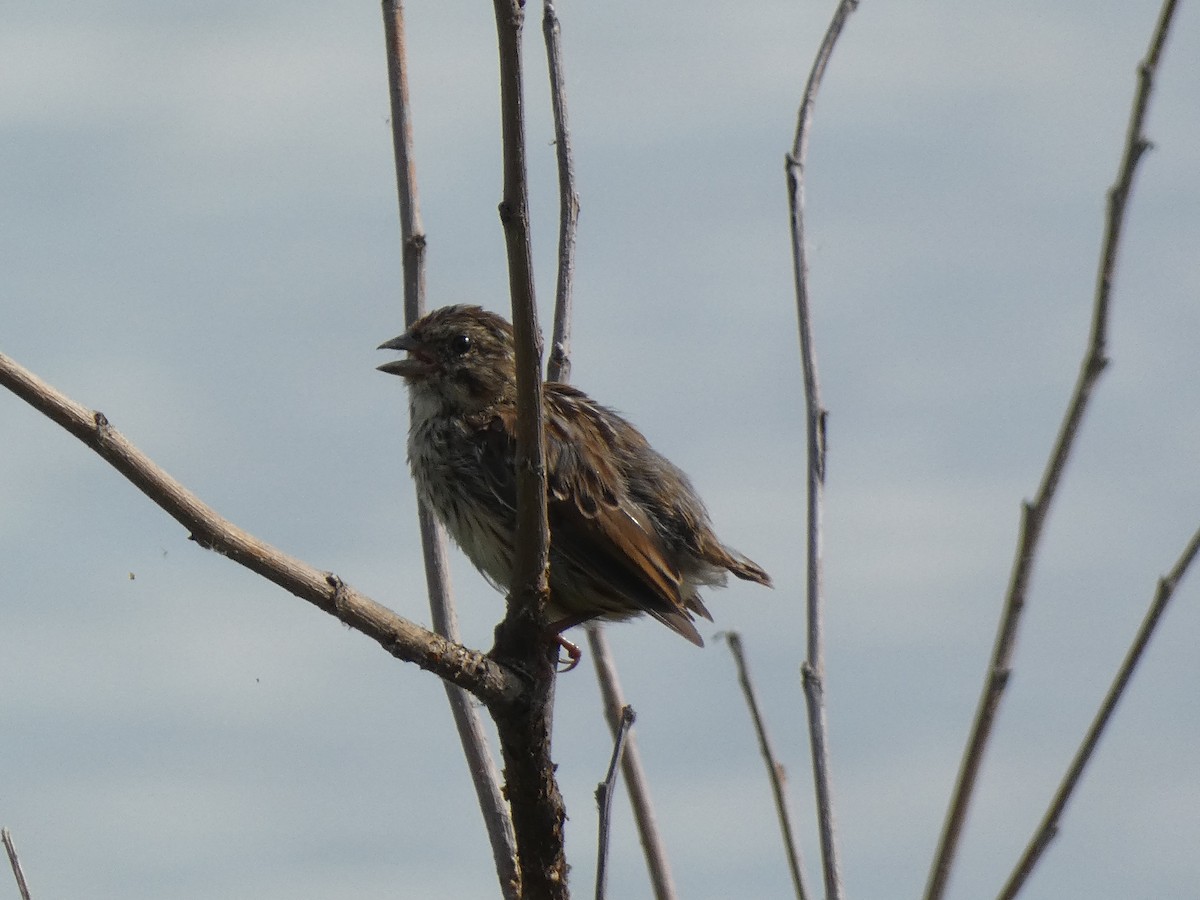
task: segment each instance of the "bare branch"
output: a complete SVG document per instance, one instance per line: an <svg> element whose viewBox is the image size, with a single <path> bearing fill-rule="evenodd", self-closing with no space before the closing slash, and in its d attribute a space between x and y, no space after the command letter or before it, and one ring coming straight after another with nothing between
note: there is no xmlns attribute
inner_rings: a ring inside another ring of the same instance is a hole
<svg viewBox="0 0 1200 900"><path fill-rule="evenodd" d="M472 693L483 702L500 709L512 705L527 689L522 678L484 655L454 643L411 622L348 586L333 573L320 571L258 539L223 518L154 463L108 423L104 415L77 404L4 355L0 354L0 383L89 446L161 508L183 525L200 546L217 551L314 605L371 638L398 659L411 662Z"/></svg>
<svg viewBox="0 0 1200 900"><path fill-rule="evenodd" d="M1198 529L1169 573L1159 581L1155 595L1134 639L1102 703L1057 790L1043 818L1008 880L998 896L999 900L1012 900L1020 891L1029 875L1040 860L1042 853L1057 834L1059 821L1111 718L1177 586L1200 552L1200 529Z"/></svg>
<svg viewBox="0 0 1200 900"><path fill-rule="evenodd" d="M615 790L618 767L622 760L626 740L635 718L633 707L627 705L622 708L618 726L615 732L613 750L605 780L599 784L595 793L599 812L598 839L598 855L595 896L596 900L603 900L606 889L608 848L611 823L611 807L612 797Z"/></svg>
<svg viewBox="0 0 1200 900"><path fill-rule="evenodd" d="M827 900L839 900L843 896L833 808L824 688L822 567L821 559L823 494L826 466L826 411L820 402L804 234L804 178L810 131L817 93L831 54L849 15L857 8L857 0L840 0L814 61L802 97L794 143L786 162L795 288L806 404L807 462L807 658L801 669L807 705L818 823Z"/></svg>
<svg viewBox="0 0 1200 900"><path fill-rule="evenodd" d="M552 0L544 0L543 32L546 47L555 131L556 155L558 167L560 208L557 279L553 337L548 365L548 380L565 382L570 380L570 340L572 292L577 224L580 210L579 196L576 190L566 103L565 82L560 43L561 30Z"/></svg>
<svg viewBox="0 0 1200 900"><path fill-rule="evenodd" d="M548 531L545 506L546 502L541 364L542 342L538 324L533 284L523 106L523 80L520 55L523 9L520 0L494 0L499 43L502 130L503 134L503 198L499 209L505 235L509 273L509 286L516 346L516 372L518 391L517 452L518 521L513 584L513 595L541 608L547 593Z"/></svg>
<svg viewBox="0 0 1200 900"><path fill-rule="evenodd" d="M622 763L622 770L656 900L675 900L676 891L665 847L656 822L647 779L641 763L635 732L631 729L626 739ZM615 739L621 720L621 713L626 704L615 666L602 627L593 622L586 626L590 652L601 691L606 719Z"/></svg>
<svg viewBox="0 0 1200 900"><path fill-rule="evenodd" d="M563 847L564 806L554 775L550 749L553 694L558 646L544 639L545 604L548 593L548 530L540 333L538 327L532 276L520 44L524 12L520 0L494 0L499 50L503 155L503 198L499 208L507 249L510 294L516 350L517 412L516 440L517 522L512 581L506 617L497 629L493 656L533 674L533 688L522 708L494 715L505 762L506 794L512 807L523 896L556 900L568 897L566 862Z"/></svg>
<svg viewBox="0 0 1200 900"><path fill-rule="evenodd" d="M576 188L567 111L564 69L561 52L561 29L552 0L544 0L543 33L546 46L556 140L556 154L558 166L560 207L558 269L553 335L547 369L547 380L566 382L570 377L570 336L576 232L580 206ZM641 761L635 734L629 729L621 762L634 817L656 900L674 900L675 890L666 851L656 824L646 776ZM593 621L585 626L592 658L604 701L606 718L615 737L625 702L603 628Z"/></svg>
<svg viewBox="0 0 1200 900"><path fill-rule="evenodd" d="M402 267L404 279L405 320L409 325L425 312L425 259L426 239L420 218L413 147L411 107L409 102L404 14L402 0L383 0L382 6L385 34L390 104L402 243Z"/></svg>
<svg viewBox="0 0 1200 900"><path fill-rule="evenodd" d="M1016 639L1043 528L1095 385L1107 364L1106 347L1111 291L1124 216L1138 163L1148 145L1143 132L1152 84L1175 6L1175 0L1165 0L1146 56L1138 68L1138 85L1116 181L1109 192L1105 233L1094 300L1090 334L1081 369L1034 500L1023 504L1018 547L988 670L927 884L925 900L939 900L943 896L999 704L1010 674Z"/></svg>
<svg viewBox="0 0 1200 900"><path fill-rule="evenodd" d="M426 240L419 211L408 87L404 13L401 0L384 0L382 7L386 43L393 138L401 230L405 320L408 327L425 313L425 256ZM519 894L515 836L509 810L501 792L498 773L490 751L479 712L465 691L445 682L447 697L489 838L502 894L507 900L516 900ZM456 643L460 641L449 576L445 530L418 498L418 516L432 621L435 632Z"/></svg>
<svg viewBox="0 0 1200 900"><path fill-rule="evenodd" d="M800 853L793 832L785 796L785 772L781 763L777 760L768 738L754 688L750 678L740 634L731 630L725 634L738 671L738 679L747 703L763 757L766 765L784 843L785 853L798 900L805 900L808 895L804 882Z"/></svg>
<svg viewBox="0 0 1200 900"><path fill-rule="evenodd" d="M5 828L0 830L0 837L6 850L10 863L22 900L32 900L27 884L16 850L10 830Z"/></svg>

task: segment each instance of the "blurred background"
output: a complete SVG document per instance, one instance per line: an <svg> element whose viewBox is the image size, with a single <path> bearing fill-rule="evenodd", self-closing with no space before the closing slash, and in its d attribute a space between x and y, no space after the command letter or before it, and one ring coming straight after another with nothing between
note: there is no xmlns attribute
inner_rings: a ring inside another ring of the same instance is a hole
<svg viewBox="0 0 1200 900"><path fill-rule="evenodd" d="M830 447L825 550L829 721L845 880L851 898L919 896L973 711L1012 559L1021 499L1032 496L1085 347L1104 209L1157 3L863 4L842 35L817 106L808 173L811 284ZM374 347L402 330L399 237L379 4L112 1L73 7L8 0L0 14L0 349L112 423L226 517L421 623L428 621L405 443L406 398ZM36 898L496 897L491 858L440 684L299 600L188 541L181 528L66 432L5 392L0 398L0 823L12 829ZM774 592L739 582L708 600L717 621L702 652L651 621L609 628L681 897L790 897L765 775L720 628L741 631L789 782L811 886L820 885L799 667L803 648L803 419L783 168L802 86L834 3L560 3L580 202L573 380L625 414L694 478L723 537L773 574ZM1200 12L1185 4L1165 53L1115 286L1111 356L1046 533L1014 670L949 896L992 897L1025 844L1152 596L1200 519L1200 380L1197 375L1200 220ZM1049 853L1023 897L1194 898L1200 878L1199 575L1184 583ZM506 312L494 25L489 5L451 0L407 11L415 136L431 305L474 301ZM611 750L588 661L559 682L555 736L576 894L590 895L595 862L594 792ZM526 45L534 245L543 325L550 325L558 210L539 6L531 3ZM503 602L455 550L454 577L465 641L487 649ZM610 897L650 895L624 799L614 831Z"/></svg>

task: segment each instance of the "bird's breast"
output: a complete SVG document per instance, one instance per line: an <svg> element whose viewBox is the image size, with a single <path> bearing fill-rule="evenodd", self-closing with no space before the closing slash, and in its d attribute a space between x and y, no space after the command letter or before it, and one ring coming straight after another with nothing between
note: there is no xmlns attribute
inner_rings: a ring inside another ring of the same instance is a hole
<svg viewBox="0 0 1200 900"><path fill-rule="evenodd" d="M499 500L486 482L479 462L477 448L462 423L451 419L431 417L422 420L414 419L410 430L408 452L410 467L420 496L475 566L493 583L504 590L510 584L515 531L515 516Z"/></svg>

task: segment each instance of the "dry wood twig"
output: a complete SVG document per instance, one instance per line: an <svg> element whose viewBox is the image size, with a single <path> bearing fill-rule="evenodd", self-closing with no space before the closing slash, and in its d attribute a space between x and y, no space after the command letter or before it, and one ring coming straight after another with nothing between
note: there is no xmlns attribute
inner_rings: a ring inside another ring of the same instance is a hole
<svg viewBox="0 0 1200 900"><path fill-rule="evenodd" d="M614 736L614 746L605 779L598 786L595 793L599 814L598 837L598 851L595 900L603 900L606 891L608 850L611 825L611 811L612 799L616 784L617 774L626 744L626 740L635 719L634 709L627 705L622 708L617 729Z"/></svg>
<svg viewBox="0 0 1200 900"><path fill-rule="evenodd" d="M19 860L10 830L6 828L0 830L0 838L4 845L22 900L32 900L28 887L22 867Z"/></svg>
<svg viewBox="0 0 1200 900"><path fill-rule="evenodd" d="M785 852L797 900L806 900L808 893L805 887L800 851L796 842L786 801L784 768L775 755L767 734L765 725L750 676L740 634L733 631L725 632L738 673L738 680L744 694L767 770L784 844Z"/></svg>
<svg viewBox="0 0 1200 900"><path fill-rule="evenodd" d="M565 91L565 78L561 48L561 27L555 11L553 0L544 0L543 31L546 49L555 134L555 140L559 185L560 212L554 329L548 363L548 380L567 382L570 377L570 338L576 239L580 202L576 187Z"/></svg>
<svg viewBox="0 0 1200 900"><path fill-rule="evenodd" d="M223 518L152 461L109 423L105 416L76 403L4 355L0 353L0 383L89 446L190 532L191 538L201 546L224 555L372 638L397 659L412 662L473 694L485 703L500 709L510 706L526 692L525 679L480 653L454 643L403 618L350 586L333 573L321 571L258 539Z"/></svg>
<svg viewBox="0 0 1200 900"><path fill-rule="evenodd" d="M822 863L827 900L841 900L843 894L833 806L824 683L822 565L821 561L823 496L826 466L826 411L821 403L815 353L804 229L804 177L811 124L817 93L833 49L850 14L857 8L857 0L840 0L814 61L802 97L793 146L785 161L788 191L794 277L806 405L807 458L806 555L807 657L801 668L807 709Z"/></svg>
<svg viewBox="0 0 1200 900"><path fill-rule="evenodd" d="M408 96L407 57L403 4L398 0L384 0L382 6L387 54L389 88L401 231L405 321L408 327L425 313L425 256L426 240L420 217L413 146L411 108ZM488 835L504 900L516 900L519 890L515 838L509 809L501 793L499 778L477 708L466 693L449 683L443 683ZM427 507L418 500L418 517L433 630L456 643L460 640L449 577L446 533Z"/></svg>
<svg viewBox="0 0 1200 900"><path fill-rule="evenodd" d="M621 762L626 787L656 900L673 900L677 895L665 846L658 828L649 791L649 784L642 765L635 732L630 728ZM621 722L621 713L626 703L615 666L601 626L589 623L587 630L589 649L601 691L605 715L614 739Z"/></svg>
<svg viewBox="0 0 1200 900"><path fill-rule="evenodd" d="M547 380L564 382L570 379L570 339L576 235L580 206L576 186L567 113L565 78L561 46L561 28L552 0L544 0L543 32L546 48L554 123L560 206L558 266L553 334L547 368ZM635 734L629 729L620 763L656 900L674 900L676 894L665 847L657 827L647 779L642 765ZM615 738L621 721L621 710L626 706L613 659L602 627L590 622L586 629L592 661L604 702L606 720Z"/></svg>
<svg viewBox="0 0 1200 900"><path fill-rule="evenodd" d="M506 793L512 809L523 897L563 900L568 896L566 863L563 845L564 804L555 778L551 752L551 727L557 644L543 640L544 609L548 592L548 531L542 395L541 343L533 287L520 45L524 16L521 0L494 0L500 75L503 164L503 195L499 210L506 244L516 352L517 410L516 445L517 521L513 576L505 619L497 629L493 656L531 673L534 679L525 704L513 714L494 715L505 764Z"/></svg>

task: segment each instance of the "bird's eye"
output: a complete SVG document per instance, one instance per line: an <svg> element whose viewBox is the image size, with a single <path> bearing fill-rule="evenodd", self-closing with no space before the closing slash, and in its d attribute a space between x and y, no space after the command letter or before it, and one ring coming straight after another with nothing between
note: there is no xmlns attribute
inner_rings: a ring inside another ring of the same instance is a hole
<svg viewBox="0 0 1200 900"><path fill-rule="evenodd" d="M465 355L471 348L473 343L471 337L464 333L458 333L451 338L450 343L450 348L457 356Z"/></svg>

